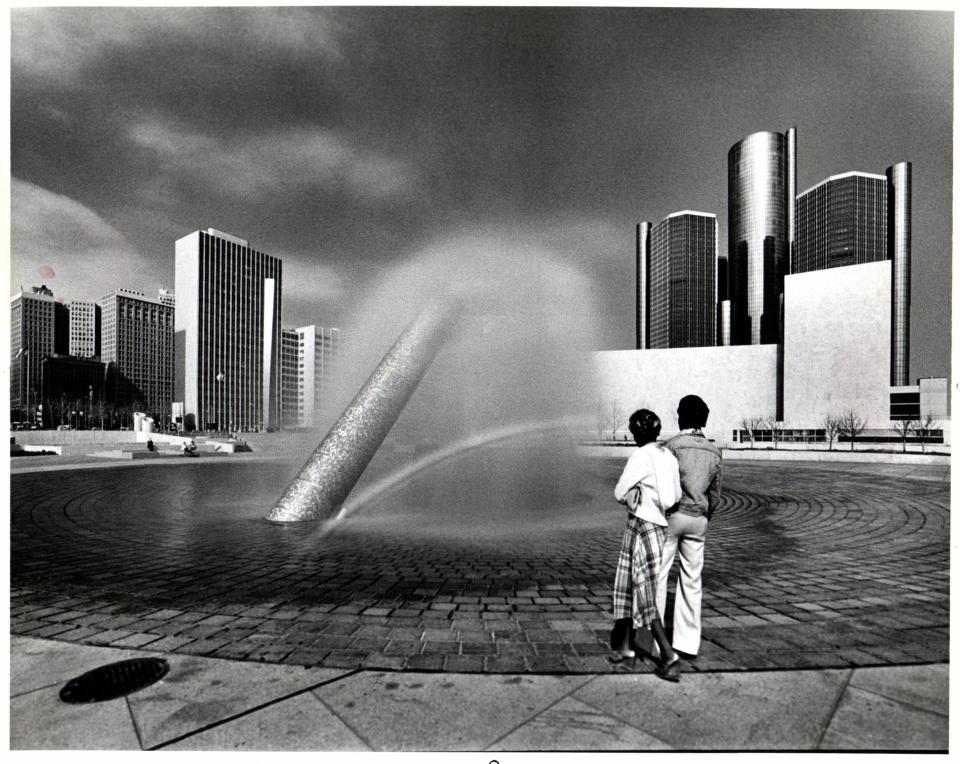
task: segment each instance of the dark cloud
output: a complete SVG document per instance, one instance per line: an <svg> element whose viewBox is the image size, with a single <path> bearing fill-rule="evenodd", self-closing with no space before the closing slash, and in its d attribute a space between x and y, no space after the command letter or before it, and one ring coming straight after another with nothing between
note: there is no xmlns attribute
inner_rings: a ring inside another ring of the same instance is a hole
<svg viewBox="0 0 960 764"><path fill-rule="evenodd" d="M798 125L800 188L852 169L876 172L903 158L914 162L915 303L945 314L949 307L950 191L952 180L952 15L937 13L607 8L372 7L212 8L22 8L11 11L11 127L13 175L31 186L77 202L121 238L127 257L149 263L148 273L172 273L173 240L208 225L233 232L284 258L291 300L303 319L333 321L342 296L435 237L488 225L534 232L592 268L610 307L610 346L630 346L632 328L633 223L689 208L716 213L725 236L726 150L747 133ZM948 334L915 312L915 348L933 359L930 373L945 373ZM310 308L309 281L323 297L323 306ZM14 260L35 254L15 249Z"/></svg>

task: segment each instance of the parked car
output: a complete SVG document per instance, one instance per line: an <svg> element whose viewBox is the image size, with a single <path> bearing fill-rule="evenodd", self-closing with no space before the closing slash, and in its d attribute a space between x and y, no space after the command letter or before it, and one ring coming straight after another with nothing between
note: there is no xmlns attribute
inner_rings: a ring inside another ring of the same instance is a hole
<svg viewBox="0 0 960 764"><path fill-rule="evenodd" d="M73 425L67 424L62 424L57 426L57 430L60 431L67 431L74 430L74 429Z"/></svg>

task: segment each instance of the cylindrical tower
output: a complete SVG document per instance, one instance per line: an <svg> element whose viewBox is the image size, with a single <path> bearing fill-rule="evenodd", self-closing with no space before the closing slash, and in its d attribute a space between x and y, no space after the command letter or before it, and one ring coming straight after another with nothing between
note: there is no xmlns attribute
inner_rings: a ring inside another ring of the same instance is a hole
<svg viewBox="0 0 960 764"><path fill-rule="evenodd" d="M885 170L888 181L888 230L892 275L891 377L891 386L909 385L910 304L911 272L911 198L912 166L910 162L900 162Z"/></svg>
<svg viewBox="0 0 960 764"><path fill-rule="evenodd" d="M745 137L728 151L728 253L730 277L730 296L733 308L733 344L774 343L780 341L779 298L788 264L788 212L791 183L795 191L795 132L791 130L788 135L772 132L759 132Z"/></svg>
<svg viewBox="0 0 960 764"><path fill-rule="evenodd" d="M641 222L636 227L636 349L645 349L649 348L649 336L648 332L649 320L649 255L651 222Z"/></svg>
<svg viewBox="0 0 960 764"><path fill-rule="evenodd" d="M795 207L797 192L796 127L791 127L785 132L786 144L785 170L786 176L786 228L787 246L785 275L792 273L792 262L794 247L796 227L795 214Z"/></svg>

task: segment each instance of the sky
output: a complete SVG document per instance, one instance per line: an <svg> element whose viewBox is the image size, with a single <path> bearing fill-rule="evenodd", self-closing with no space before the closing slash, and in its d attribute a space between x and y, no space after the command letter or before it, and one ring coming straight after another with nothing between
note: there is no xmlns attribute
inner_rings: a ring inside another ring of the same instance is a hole
<svg viewBox="0 0 960 764"><path fill-rule="evenodd" d="M798 189L802 191L831 175L853 170L880 173L897 161L913 162L912 377L949 375L952 210L953 16L944 12L610 8L324 7L32 8L11 10L11 290L45 283L64 301L98 299L119 286L155 296L158 288L174 288L174 241L192 231L211 227L248 239L252 247L283 259L283 324L341 325L367 286L424 250L492 230L541 245L589 275L600 295L598 349L634 348L635 224L688 208L718 215L721 255L726 249L726 160L728 148L749 133L798 127Z"/></svg>

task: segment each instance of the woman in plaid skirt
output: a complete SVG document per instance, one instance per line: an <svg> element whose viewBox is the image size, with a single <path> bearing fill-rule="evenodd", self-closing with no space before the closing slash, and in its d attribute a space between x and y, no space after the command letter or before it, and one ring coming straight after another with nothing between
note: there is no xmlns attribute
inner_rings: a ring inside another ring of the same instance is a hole
<svg viewBox="0 0 960 764"><path fill-rule="evenodd" d="M679 660L666 636L661 617L656 608L660 560L667 527L665 512L679 500L681 493L678 462L671 452L656 441L662 424L655 413L642 408L630 416L628 426L639 449L630 456L614 491L616 500L628 506L628 516L615 576L613 598L615 625L611 640L620 660L636 656L631 645L632 630L649 628L660 650L661 661L656 670L657 675L669 681L679 681Z"/></svg>

